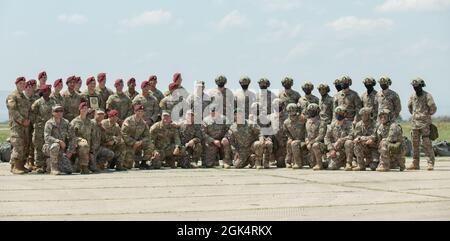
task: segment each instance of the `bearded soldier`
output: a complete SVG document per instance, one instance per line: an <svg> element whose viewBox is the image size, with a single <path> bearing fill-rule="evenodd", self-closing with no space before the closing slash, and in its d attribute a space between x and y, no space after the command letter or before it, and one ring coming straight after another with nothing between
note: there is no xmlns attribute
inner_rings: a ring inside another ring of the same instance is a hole
<svg viewBox="0 0 450 241"><path fill-rule="evenodd" d="M249 90L249 86L251 82L251 78L247 76L243 76L239 81L239 83L242 89L235 92L235 107L244 110L245 115L245 119L249 119L251 105L256 102L256 97L255 93Z"/></svg>
<svg viewBox="0 0 450 241"><path fill-rule="evenodd" d="M302 114L306 111L309 105L313 103L318 104L319 104L319 99L311 93L314 89L314 85L309 81L307 81L303 84L302 89L306 95L303 96L299 98L298 104L300 108Z"/></svg>
<svg viewBox="0 0 450 241"><path fill-rule="evenodd" d="M371 115L374 120L376 120L378 115L378 106L377 97L376 97L378 93L374 88L376 86L376 82L374 78L370 77L366 77L363 81L363 83L365 86L367 90L366 92L362 93L361 98L360 96L362 103L363 107L369 108L372 109L372 115Z"/></svg>
<svg viewBox="0 0 450 241"><path fill-rule="evenodd" d="M307 108L305 114L307 118L306 127L306 136L305 143L307 148L310 153L311 165L314 165L313 170L323 170L323 160L322 156L326 153L326 147L324 143L324 139L326 134L327 129L327 125L323 122L321 120L319 115L320 111L319 105L312 103Z"/></svg>
<svg viewBox="0 0 450 241"><path fill-rule="evenodd" d="M327 132L325 138L325 143L327 146L328 153L327 155L329 159L328 169L333 170L339 170L346 162L345 169L347 171L352 171L352 164L354 153L353 149L352 126L352 122L345 117L348 116L346 109L344 107L338 106L335 111L336 120L327 128Z"/></svg>
<svg viewBox="0 0 450 241"><path fill-rule="evenodd" d="M318 87L319 93L321 94L321 98L319 102L320 112L319 116L324 125L328 125L332 123L331 122L333 118L333 111L334 113L333 104L334 104L333 99L329 94L330 90L329 86L325 84L320 84Z"/></svg>
<svg viewBox="0 0 450 241"><path fill-rule="evenodd" d="M217 109L215 111L218 115L222 115L227 118L223 118L224 122L226 120L232 120L233 116L234 96L232 91L225 87L227 83L227 79L225 76L221 75L215 79L215 82L217 86L217 88L210 90L208 94L211 98L211 100L214 105ZM226 124L230 124L228 123L223 123Z"/></svg>
<svg viewBox="0 0 450 241"><path fill-rule="evenodd" d="M258 84L260 88L260 92L257 93L256 98L256 102L259 104L259 108L265 110L265 114L266 112L270 116L273 112L278 111L278 107L277 107L272 104L275 99L277 98L275 94L271 91L268 89L271 85L270 81L266 78L261 78L258 82Z"/></svg>
<svg viewBox="0 0 450 241"><path fill-rule="evenodd" d="M289 116L287 120L284 123L283 128L288 139L287 143L287 147L286 166L291 168L292 160L294 161L293 169L301 169L306 163L304 156L306 149L305 137L306 135L305 123L306 121L302 115L299 115L299 112L297 104L292 103L287 106L286 110Z"/></svg>
<svg viewBox="0 0 450 241"><path fill-rule="evenodd" d="M283 87L284 87L284 90L279 93L278 98L285 103L286 106L292 103L293 103L297 104L301 96L297 91L291 89L294 83L293 84L293 79L289 77L285 77L281 82Z"/></svg>
<svg viewBox="0 0 450 241"><path fill-rule="evenodd" d="M130 78L127 82L127 84L128 88L126 92L125 92L128 97L132 100L138 95L139 95L139 92L136 91L136 82L135 78Z"/></svg>
<svg viewBox="0 0 450 241"><path fill-rule="evenodd" d="M376 98L376 99L378 103L378 110L385 109L386 109L390 110L391 114L390 118L394 121L398 119L400 115L401 109L401 103L399 95L394 91L390 89L392 82L390 78L386 76L382 76L379 80L380 88L381 86L382 91L377 93Z"/></svg>

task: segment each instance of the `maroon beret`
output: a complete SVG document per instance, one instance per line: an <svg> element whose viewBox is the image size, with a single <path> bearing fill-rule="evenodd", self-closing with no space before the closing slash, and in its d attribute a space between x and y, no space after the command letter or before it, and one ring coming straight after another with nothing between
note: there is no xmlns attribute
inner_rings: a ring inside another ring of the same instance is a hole
<svg viewBox="0 0 450 241"><path fill-rule="evenodd" d="M122 84L123 84L123 79L117 79L115 82L114 86L117 87L117 85Z"/></svg>
<svg viewBox="0 0 450 241"><path fill-rule="evenodd" d="M177 81L181 76L181 73L178 73L178 72L174 74L173 77L173 82Z"/></svg>
<svg viewBox="0 0 450 241"><path fill-rule="evenodd" d="M114 117L119 115L119 112L117 110L113 109L112 111L111 109L108 113L108 118Z"/></svg>
<svg viewBox="0 0 450 241"><path fill-rule="evenodd" d="M79 106L79 110L80 110L85 107L89 107L88 106L87 102L81 102Z"/></svg>
<svg viewBox="0 0 450 241"><path fill-rule="evenodd" d="M40 87L40 92L43 93L47 91L51 91L51 85L43 85L41 86Z"/></svg>
<svg viewBox="0 0 450 241"><path fill-rule="evenodd" d="M141 84L141 89L143 89L149 85L149 81L143 81Z"/></svg>
<svg viewBox="0 0 450 241"><path fill-rule="evenodd" d="M144 110L144 106L140 104L138 104L134 106L134 111Z"/></svg>
<svg viewBox="0 0 450 241"><path fill-rule="evenodd" d="M148 81L156 81L157 80L157 76L156 75L152 75L150 76Z"/></svg>
<svg viewBox="0 0 450 241"><path fill-rule="evenodd" d="M15 83L16 84L22 81L26 81L25 77L17 77Z"/></svg>
<svg viewBox="0 0 450 241"><path fill-rule="evenodd" d="M62 84L62 79L61 78L56 80L55 81L53 87L55 87L60 84Z"/></svg>
<svg viewBox="0 0 450 241"><path fill-rule="evenodd" d="M88 85L92 82L96 83L95 82L95 78L92 76L88 78L87 77L86 84L87 85Z"/></svg>
<svg viewBox="0 0 450 241"><path fill-rule="evenodd" d="M135 77L134 79L133 77L131 78L127 81L127 84L134 83L136 83Z"/></svg>
<svg viewBox="0 0 450 241"><path fill-rule="evenodd" d="M42 77L47 75L48 74L44 71L40 72L38 75L38 79L41 79Z"/></svg>

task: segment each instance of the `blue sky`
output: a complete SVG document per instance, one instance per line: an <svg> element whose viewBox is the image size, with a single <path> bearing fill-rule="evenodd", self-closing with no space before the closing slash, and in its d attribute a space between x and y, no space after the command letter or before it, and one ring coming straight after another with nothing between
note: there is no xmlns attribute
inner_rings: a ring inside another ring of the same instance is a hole
<svg viewBox="0 0 450 241"><path fill-rule="evenodd" d="M264 76L271 80L273 89L281 88L280 80L285 76L293 76L297 91L305 80L309 80L316 84L324 82L331 84L335 78L344 74L350 75L354 82L353 88L359 92L363 91L362 79L366 76L372 76L378 79L381 75L389 75L394 82L393 87L401 95L405 118L407 100L411 92L410 79L419 76L428 82L427 90L433 93L439 109L438 115L450 115L450 105L447 100L450 89L450 0L375 0L371 1L351 0L340 1L284 0L199 0L129 1L43 0L39 1L9 0L0 0L0 90L12 90L16 76L23 75L29 78L36 78L39 71L47 70L51 83L55 79L76 74L86 78L99 72L108 72L108 85L112 87L113 79L135 77L140 82L152 74L158 74L161 89L165 90L174 72L178 71L183 74L185 85L192 90L194 80L205 80L208 87L213 87L213 78L219 74L225 74L229 80L229 88L238 88L238 78L243 75L249 75L253 79L252 87L257 88L256 80Z"/></svg>

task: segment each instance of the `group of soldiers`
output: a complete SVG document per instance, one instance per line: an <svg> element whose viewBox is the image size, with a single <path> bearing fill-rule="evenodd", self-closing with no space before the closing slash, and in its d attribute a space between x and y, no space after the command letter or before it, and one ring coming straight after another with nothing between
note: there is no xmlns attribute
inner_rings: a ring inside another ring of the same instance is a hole
<svg viewBox="0 0 450 241"><path fill-rule="evenodd" d="M239 81L242 88L234 93L226 87L227 77L220 75L215 80L217 87L205 92L205 83L197 80L195 92L191 94L182 86L182 75L176 72L166 94L157 89L157 77L153 75L140 84L141 93L136 90L136 79L130 78L126 83L128 88L124 91L124 82L121 78L114 82L115 92L106 87L106 73L85 79L86 90L81 92L82 79L73 75L66 79L67 90L63 91L63 79L58 79L51 85L47 85L47 75L45 71L38 74L38 81L18 77L15 82L17 88L6 98L11 132L10 141L13 148L10 161L12 174L38 173L65 174L78 173L85 174L101 172L108 169L122 171L134 168L143 169L213 167L268 169L272 167L300 169L308 166L314 170L336 170L343 168L347 171L362 171L368 169L380 171L387 171L398 167L401 172L405 169L405 145L401 126L397 123L401 110L401 102L398 94L390 88L392 80L385 76L379 78L380 92L375 91L376 80L370 77L363 79L367 91L360 95L351 89L352 79L346 75L333 81L337 92L331 97L328 84L319 84L320 98L313 95L314 85L308 81L302 85L303 95L293 89L294 81L289 77L283 78L281 82L284 89L277 95L270 91L270 81L264 77L258 81L259 89L257 94L250 90L251 79L243 76ZM430 138L431 118L437 108L431 95L423 90L426 82L418 77L411 82L414 92L409 99L408 108L412 116L413 161L408 170L419 170L421 141L428 161L428 170L433 170L435 160Z"/></svg>

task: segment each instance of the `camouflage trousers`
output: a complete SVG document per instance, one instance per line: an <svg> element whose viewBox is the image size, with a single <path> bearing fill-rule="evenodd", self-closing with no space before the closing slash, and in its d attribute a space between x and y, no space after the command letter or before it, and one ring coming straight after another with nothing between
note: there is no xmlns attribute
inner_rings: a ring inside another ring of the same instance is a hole
<svg viewBox="0 0 450 241"><path fill-rule="evenodd" d="M260 141L256 141L252 146L252 148L255 154L255 165L258 167L270 168L270 163L273 152L273 144L271 139L269 138L265 138L264 142Z"/></svg>
<svg viewBox="0 0 450 241"><path fill-rule="evenodd" d="M412 129L411 134L412 138L413 154L413 163L417 166L419 166L420 158L420 140L422 140L422 142L425 154L426 155L428 164L434 165L435 159L435 155L434 151L432 147L432 143L429 137L430 135L430 127L428 124L427 126L421 129Z"/></svg>
<svg viewBox="0 0 450 241"><path fill-rule="evenodd" d="M164 162L169 166L172 168L176 168L177 163L181 165L180 161L182 160L182 155L177 156L173 155L173 153L175 149L175 145L170 145L163 148L157 150L159 154L159 158L153 158L151 161L151 167L158 169L162 166L163 162ZM180 153L186 152L185 151L183 146L180 150ZM184 164L185 163L181 164L184 165Z"/></svg>
<svg viewBox="0 0 450 241"><path fill-rule="evenodd" d="M401 149L400 153L396 154L394 154L390 153L389 148L389 142L385 140L382 140L379 145L380 160L380 164L378 165L383 165L386 169L390 169L392 163L398 163L399 167L404 167L406 159L405 156L404 144L402 142L400 150Z"/></svg>
<svg viewBox="0 0 450 241"><path fill-rule="evenodd" d="M203 150L202 143L200 142L198 143L197 143L192 146L185 146L185 152L184 157L186 160L186 162L193 163L197 163L201 158Z"/></svg>
<svg viewBox="0 0 450 241"><path fill-rule="evenodd" d="M310 167L311 166L317 165L317 163L322 163L323 161L323 155L326 154L326 146L324 143L320 142L312 142L307 145L307 149L310 153L309 158Z"/></svg>
<svg viewBox="0 0 450 241"><path fill-rule="evenodd" d="M11 166L12 168L16 163L21 166L24 165L28 157L30 148L29 130L27 127L17 126L19 125L14 125L11 129L11 134L10 141L12 148L11 156L10 160Z"/></svg>
<svg viewBox="0 0 450 241"><path fill-rule="evenodd" d="M44 137L43 129L37 128L38 129L34 129L32 139L32 141L34 145L34 153L35 163L36 167L45 169L46 165L46 158L42 150L43 150L43 145L45 144Z"/></svg>
<svg viewBox="0 0 450 241"><path fill-rule="evenodd" d="M46 162L47 170L50 171L57 171L65 173L72 173L73 169L70 161L65 155L63 150L61 149L59 144L58 143L55 143L51 144L44 144L42 150L43 154L49 157Z"/></svg>
<svg viewBox="0 0 450 241"><path fill-rule="evenodd" d="M101 167L103 167L107 164L109 164L115 157L116 161L116 165L123 165L124 161L125 161L126 151L126 147L125 143L122 142L122 143L111 145L113 146L106 146L102 147L105 148L111 153L112 151L112 157L113 158L106 158L109 159L105 161L105 160L98 162L97 160L97 165ZM110 155L111 155L111 154L107 154Z"/></svg>
<svg viewBox="0 0 450 241"><path fill-rule="evenodd" d="M352 165L354 154L354 146L352 141L351 140L347 140L342 147L340 147L336 150L336 157L329 157L328 169L333 170L337 170L344 166L345 164L349 164Z"/></svg>
<svg viewBox="0 0 450 241"><path fill-rule="evenodd" d="M370 146L367 145L362 142L357 142L359 143L354 144L354 153L356 157L358 165L362 167L366 167L370 165L374 160L376 157L378 160L377 155L378 155L376 147Z"/></svg>
<svg viewBox="0 0 450 241"><path fill-rule="evenodd" d="M123 165L124 168L129 169L133 168L133 163L135 166L135 168L139 168L139 162L141 161L145 162L150 161L150 160L152 156L153 152L150 147L150 143L144 142L142 146L136 149L133 148L133 146L128 146L127 144L126 148L125 159Z"/></svg>
<svg viewBox="0 0 450 241"><path fill-rule="evenodd" d="M287 140L284 135L276 134L273 139L273 159L276 160L277 164L277 167L285 167L286 155L286 146Z"/></svg>
<svg viewBox="0 0 450 241"><path fill-rule="evenodd" d="M286 160L286 164L293 164L297 165L301 167L307 163L305 160L305 155L307 150L305 142L300 140L289 140L286 146L287 146L286 150L287 150Z"/></svg>
<svg viewBox="0 0 450 241"><path fill-rule="evenodd" d="M90 170L94 170L98 169L103 170L105 169L107 163L112 161L112 160L115 156L115 152L105 147L101 146L97 150L93 151L94 155L93 153L92 159L89 162L89 166Z"/></svg>
<svg viewBox="0 0 450 241"><path fill-rule="evenodd" d="M221 147L218 147L212 143L205 143L204 146L204 150L202 158L202 164L203 166L208 168L216 166L218 166L221 159L228 165L232 165L231 154L231 149L229 144L225 142L223 138L221 142Z"/></svg>
<svg viewBox="0 0 450 241"><path fill-rule="evenodd" d="M76 152L74 158L76 158L76 160L73 165L73 170L77 171L81 169L81 167L87 167L89 166L90 156L90 148L89 144L86 140L82 138L78 138Z"/></svg>
<svg viewBox="0 0 450 241"><path fill-rule="evenodd" d="M244 168L250 165L250 167L253 167L255 164L256 159L256 155L254 152L254 148L253 144L251 148L247 148L236 150L234 150L235 158L232 159L236 159L234 161L234 166L239 169Z"/></svg>

